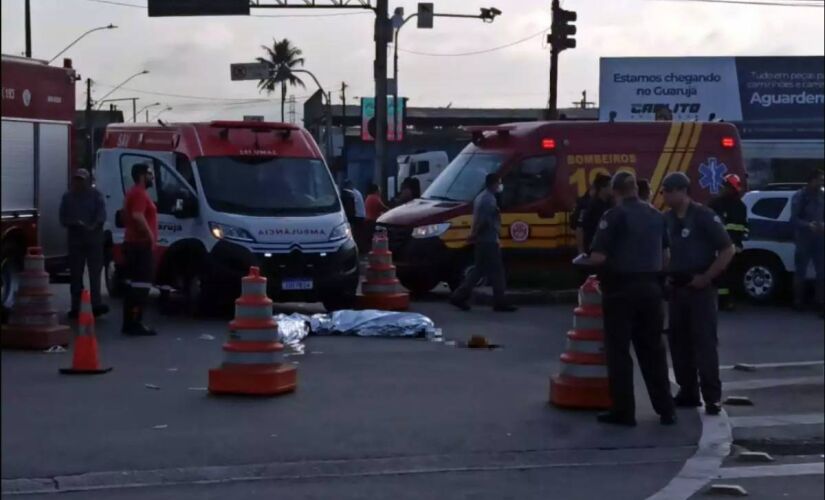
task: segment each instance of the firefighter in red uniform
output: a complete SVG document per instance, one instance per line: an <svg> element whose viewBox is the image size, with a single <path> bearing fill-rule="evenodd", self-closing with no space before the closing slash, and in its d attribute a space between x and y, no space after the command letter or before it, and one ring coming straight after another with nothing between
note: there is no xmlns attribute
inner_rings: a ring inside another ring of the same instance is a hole
<svg viewBox="0 0 825 500"><path fill-rule="evenodd" d="M725 228L734 244L737 254L743 250L743 242L748 236L747 208L742 199L742 183L740 177L735 174L729 174L724 177L723 191L721 195L710 202L709 206L722 220ZM734 272L729 268L720 278L718 291L720 309L729 311L734 309L732 290Z"/></svg>

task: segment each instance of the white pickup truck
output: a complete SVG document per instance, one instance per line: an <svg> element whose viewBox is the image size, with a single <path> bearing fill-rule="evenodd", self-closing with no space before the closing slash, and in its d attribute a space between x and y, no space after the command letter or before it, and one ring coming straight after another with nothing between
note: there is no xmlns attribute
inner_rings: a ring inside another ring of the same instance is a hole
<svg viewBox="0 0 825 500"><path fill-rule="evenodd" d="M762 190L747 192L743 198L748 210L749 237L744 243L742 252L737 255L734 266L740 291L748 298L756 302L764 303L772 300L786 287L795 271L794 257L795 245L793 236L794 232L790 222L792 196L804 185L800 184L773 184ZM812 264L807 271L807 278L812 280L816 276Z"/></svg>

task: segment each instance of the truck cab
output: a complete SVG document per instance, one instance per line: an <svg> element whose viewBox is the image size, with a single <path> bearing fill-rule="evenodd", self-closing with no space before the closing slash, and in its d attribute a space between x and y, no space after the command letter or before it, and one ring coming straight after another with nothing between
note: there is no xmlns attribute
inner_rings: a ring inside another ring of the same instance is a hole
<svg viewBox="0 0 825 500"><path fill-rule="evenodd" d="M259 266L268 280L268 295L278 302L323 302L329 310L346 306L354 297L358 282L358 254L333 180L316 143L305 129L282 123L216 121L210 122L151 126L118 124L107 128L103 147L98 153L96 173L99 188L106 198L109 219L107 226L111 250L106 269L107 286L117 294L122 275L122 256L120 250L124 237L121 212L126 192L132 187L131 170L135 163L148 163L155 174L155 185L149 191L158 208L159 235L156 250L156 285L164 295L181 291L197 311L232 302L240 293L240 282L251 266Z"/></svg>
<svg viewBox="0 0 825 500"><path fill-rule="evenodd" d="M419 180L422 191L428 188L449 163L448 154L444 151L430 151L428 152L418 152L414 154L406 155L402 155L397 158L398 168L398 178L397 185L402 185L403 181L408 178L413 177Z"/></svg>

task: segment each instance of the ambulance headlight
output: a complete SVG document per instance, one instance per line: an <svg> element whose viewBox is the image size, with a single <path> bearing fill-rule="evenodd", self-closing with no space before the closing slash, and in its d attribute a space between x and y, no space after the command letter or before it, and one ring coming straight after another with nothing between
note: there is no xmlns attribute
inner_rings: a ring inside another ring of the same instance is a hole
<svg viewBox="0 0 825 500"><path fill-rule="evenodd" d="M211 234L217 239L223 239L247 242L253 242L254 239L249 232L244 229L228 225L212 222L210 222L209 225Z"/></svg>
<svg viewBox="0 0 825 500"><path fill-rule="evenodd" d="M352 233L350 225L347 223L343 223L331 231L329 239L331 241L335 241L347 239L352 237Z"/></svg>
<svg viewBox="0 0 825 500"><path fill-rule="evenodd" d="M412 238L421 239L441 236L443 234L450 228L450 223L441 223L439 224L434 224L415 227L412 233Z"/></svg>

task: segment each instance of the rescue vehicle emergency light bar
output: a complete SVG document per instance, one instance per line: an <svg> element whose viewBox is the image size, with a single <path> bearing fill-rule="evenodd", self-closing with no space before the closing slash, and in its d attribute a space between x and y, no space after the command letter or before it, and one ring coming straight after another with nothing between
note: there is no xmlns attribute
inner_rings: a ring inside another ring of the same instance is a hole
<svg viewBox="0 0 825 500"><path fill-rule="evenodd" d="M218 134L225 140L228 136L229 129L239 129L252 130L253 132L276 131L282 132L282 137L285 139L290 137L292 131L300 130L297 126L291 124L274 122L261 122L239 121L211 121L210 127L223 129Z"/></svg>
<svg viewBox="0 0 825 500"><path fill-rule="evenodd" d="M485 132L495 132L500 136L508 136L510 132L516 128L515 126L507 125L501 125L499 126L468 126L462 127L462 130L472 133L472 142L476 144L480 143L485 137Z"/></svg>

